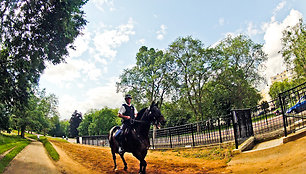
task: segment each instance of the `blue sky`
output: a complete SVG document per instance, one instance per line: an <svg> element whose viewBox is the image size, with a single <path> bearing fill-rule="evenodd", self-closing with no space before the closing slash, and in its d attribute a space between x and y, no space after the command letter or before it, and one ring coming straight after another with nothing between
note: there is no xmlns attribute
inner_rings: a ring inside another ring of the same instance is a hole
<svg viewBox="0 0 306 174"><path fill-rule="evenodd" d="M55 94L59 100L59 111L61 119L69 119L75 109L84 113L90 109L100 109L104 107L116 108L120 106L123 101L123 94L116 92L115 84L124 69L134 67L136 54L141 46L163 50L179 37L191 36L202 41L205 46L210 46L225 38L229 34L233 35L244 34L249 36L254 42L264 44L264 50L270 58L265 64L267 69L262 72L263 76L267 78L268 82L270 77L284 70L283 60L278 52L281 47L281 31L287 26L295 25L299 19L306 16L306 0L258 0L254 1L246 0L218 0L214 1L194 0L153 0L149 1L139 0L89 0L84 9L88 23L83 31L83 35L78 37L75 42L76 50L70 50L70 54L66 59L67 63L56 65L48 65L40 80L40 88L46 88L47 92Z"/></svg>

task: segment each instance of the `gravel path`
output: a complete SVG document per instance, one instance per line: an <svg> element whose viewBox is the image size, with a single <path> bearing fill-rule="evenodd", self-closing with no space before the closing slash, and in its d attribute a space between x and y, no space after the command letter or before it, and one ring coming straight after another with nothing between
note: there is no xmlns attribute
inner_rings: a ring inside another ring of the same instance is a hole
<svg viewBox="0 0 306 174"><path fill-rule="evenodd" d="M24 149L12 160L10 164L6 169L3 174L58 174L60 173L56 168L50 158L49 158L47 153L41 142L35 141L31 143Z"/></svg>

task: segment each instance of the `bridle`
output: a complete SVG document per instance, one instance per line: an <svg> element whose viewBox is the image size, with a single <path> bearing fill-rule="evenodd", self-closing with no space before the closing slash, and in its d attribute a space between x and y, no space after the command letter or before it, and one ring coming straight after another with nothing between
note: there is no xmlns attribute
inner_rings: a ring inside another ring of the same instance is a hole
<svg viewBox="0 0 306 174"><path fill-rule="evenodd" d="M130 119L130 123L133 124L136 122L136 123L151 124L151 121L155 126L157 123L157 119L155 114L154 113L153 120L153 121L138 120L134 119ZM146 116L144 115L147 114L148 116L152 114L152 110L151 112L150 108L151 107L147 108L142 117Z"/></svg>

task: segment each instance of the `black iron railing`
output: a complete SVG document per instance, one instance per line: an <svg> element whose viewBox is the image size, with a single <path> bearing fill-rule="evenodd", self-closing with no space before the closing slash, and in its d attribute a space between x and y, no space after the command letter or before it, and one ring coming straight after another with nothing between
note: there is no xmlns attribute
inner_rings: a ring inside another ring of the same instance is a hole
<svg viewBox="0 0 306 174"><path fill-rule="evenodd" d="M201 122L166 128L155 130L151 130L149 135L150 139L151 147L155 149L162 148L188 147L235 141L237 146L239 144L246 138L250 136L263 134L279 130L284 130L286 137L289 131L291 132L306 127L306 108L300 112L292 112L288 113L288 110L296 105L297 103L303 96L306 97L306 82L298 86L280 94L278 100L274 100L248 109L240 110L243 111L247 110L251 115L251 119L245 124L247 118L242 118L245 120L235 120L234 110L231 114L219 117L211 118L205 120ZM106 134L101 136L82 136L82 144L86 144L102 146L109 146ZM306 106L306 100L305 102L305 108Z"/></svg>
<svg viewBox="0 0 306 174"><path fill-rule="evenodd" d="M306 82L304 82L304 83L284 92L279 94L279 99L282 111L284 114L283 120L284 124L283 123L285 137L286 136L287 136L289 131L290 132L295 132L295 131L306 127Z"/></svg>

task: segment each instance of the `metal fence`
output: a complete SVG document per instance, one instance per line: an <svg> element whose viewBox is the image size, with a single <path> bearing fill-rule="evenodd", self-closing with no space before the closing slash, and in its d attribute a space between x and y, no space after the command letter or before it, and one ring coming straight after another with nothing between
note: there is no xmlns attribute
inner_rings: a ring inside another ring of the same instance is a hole
<svg viewBox="0 0 306 174"><path fill-rule="evenodd" d="M178 126L155 130L151 130L149 135L151 143L152 149L161 148L189 147L194 146L211 144L216 143L220 143L234 140L234 136L232 120L232 114L221 117L208 119L204 121L195 123Z"/></svg>
<svg viewBox="0 0 306 174"><path fill-rule="evenodd" d="M295 132L295 131L306 127L306 82L302 84L284 92L279 94L279 99L282 111L284 113L283 122L286 124L283 124L284 128L285 136L287 136L288 132Z"/></svg>
<svg viewBox="0 0 306 174"><path fill-rule="evenodd" d="M248 136L259 135L279 130L284 130L286 137L288 132L288 131L293 132L299 129L306 127L306 108L303 108L304 111L299 112L299 110L288 113L289 109L295 106L299 103L304 107L306 107L306 82L300 85L285 92L280 94L278 100L274 100L269 102L265 102L249 109L243 109L250 111L251 119L248 125L242 125L243 122L235 120L235 109L231 114L219 117L208 119L200 122L155 130L151 130L149 134L151 146L152 149L165 148L188 147L235 141L236 146L244 141L247 136L240 136L242 128L246 126L247 129L253 128ZM101 136L82 136L82 144L87 144L101 146L109 146L106 134ZM237 130L233 131L235 127Z"/></svg>
<svg viewBox="0 0 306 174"><path fill-rule="evenodd" d="M281 107L278 100L274 100L269 102L263 103L252 108L251 109L253 127L254 135L258 135L274 131L283 128L283 118L282 114Z"/></svg>
<svg viewBox="0 0 306 174"><path fill-rule="evenodd" d="M77 137L77 143L85 144L89 145L102 146L109 146L108 136L106 135L99 135L95 136L87 136Z"/></svg>

